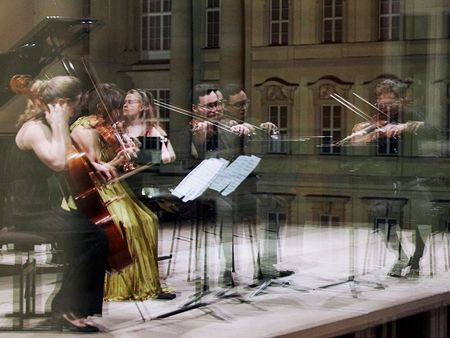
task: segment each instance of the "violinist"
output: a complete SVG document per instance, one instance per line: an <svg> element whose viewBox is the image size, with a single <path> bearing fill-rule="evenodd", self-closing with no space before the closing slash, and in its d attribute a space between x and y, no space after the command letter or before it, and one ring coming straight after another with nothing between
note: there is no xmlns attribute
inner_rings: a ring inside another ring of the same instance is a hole
<svg viewBox="0 0 450 338"><path fill-rule="evenodd" d="M236 144L240 144L241 136L248 136L251 132L250 128L242 123L237 122L224 115L224 101L222 92L216 88L214 89L207 88L205 84L194 87L194 96L197 102L191 106L194 113L199 118L195 118L190 122L193 126L192 130L193 136L193 151L194 157L201 158L222 157L228 159L234 158L236 154Z"/></svg>
<svg viewBox="0 0 450 338"><path fill-rule="evenodd" d="M401 134L406 132L415 134L425 124L421 121L409 121L405 123L400 123L400 114L407 100L401 94L402 88L397 81L390 79L385 79L378 84L375 89L376 95L376 114L372 117L372 121L359 123L355 125L349 138L354 145L367 143L379 140L383 138L398 138Z"/></svg>
<svg viewBox="0 0 450 338"><path fill-rule="evenodd" d="M104 299L108 301L129 300L143 300L153 297L161 299L173 299L175 295L162 290L160 282L157 258L158 254L158 221L156 215L145 207L133 194L126 184L121 181L107 184L99 190L104 202L113 201L108 203L108 209L118 226L123 226L125 231L130 253L134 260L132 264L117 274L107 275L105 284ZM83 99L84 115L80 117L71 125L72 137L87 154L92 163L106 168L105 176L114 177L117 173L130 158L134 158L137 150L137 145L130 144L130 139L120 133L116 133L118 129L111 126L120 119L122 107L127 107L130 103L124 100L125 92L113 84L99 84L96 89L85 93ZM125 148L118 147L117 143L126 144ZM116 144L110 142L115 139L110 134L115 134ZM123 136L125 140L120 141Z"/></svg>
<svg viewBox="0 0 450 338"><path fill-rule="evenodd" d="M64 252L67 263L63 274L62 285L52 301L52 314L58 329L67 329L78 332L98 332L99 328L89 323L87 317L102 314L102 302L105 271L107 266L108 241L101 227L93 224L75 210L61 208L61 200L66 196L67 186L62 174L67 168L67 154L73 150L69 132L68 119L78 110L81 93L81 83L77 78L66 76L57 76L47 80L31 82L29 76L15 75L10 82L13 91L26 95L28 99L26 111L20 115L18 123L19 130L15 139L15 146L12 150L7 165L7 172L9 185L7 203L9 203L7 219L20 230L46 233L53 237Z"/></svg>
<svg viewBox="0 0 450 338"><path fill-rule="evenodd" d="M166 164L174 162L176 159L176 155L171 143L167 136L166 132L158 122L155 116L156 109L153 96L150 91L139 89L132 89L127 92L123 107L124 127L126 134L131 137L141 139L145 144L145 139L150 138L156 138L160 144L161 156L161 163Z"/></svg>
<svg viewBox="0 0 450 338"><path fill-rule="evenodd" d="M267 224L262 224L257 227L258 247L257 271L255 271L255 276L257 280L262 281L284 277L291 276L294 272L290 270L278 270L274 267L278 262L278 251L276 245L277 240L276 233L267 228ZM224 116L228 117L232 124L241 125L249 129L252 134L258 127L248 122L249 119L248 112L250 101L246 93L239 86L229 85L224 90L226 97L224 110L225 112ZM268 121L259 124L259 128L265 133L270 134L278 129L274 124ZM240 204L250 197L246 196L246 192L242 192L239 198ZM240 148L235 150L239 154L243 152L243 142L240 143Z"/></svg>
<svg viewBox="0 0 450 338"><path fill-rule="evenodd" d="M255 133L256 125L250 123L250 119L248 115L248 108L250 104L250 100L245 92L238 86L233 86L229 85L224 91L227 98L224 102L225 102L224 111L225 109L225 115L230 121L231 125L240 125L249 129L250 133ZM268 121L259 123L259 128L264 132L273 135L278 132L277 127L274 123Z"/></svg>
<svg viewBox="0 0 450 338"><path fill-rule="evenodd" d="M376 114L372 123L367 122L359 123L353 128L353 132L350 136L345 138L355 145L360 144L364 144L375 141L384 142L388 141L395 146L395 152L398 153L398 139L402 134L407 133L415 135L420 131L421 135L417 136L417 141L422 140L425 133L429 133L430 126L421 121L409 121L405 123L400 122L400 115L406 104L406 99L403 91L404 87L399 81L392 79L383 79L376 87ZM418 278L420 269L420 261L425 247L424 240L431 231L431 219L430 210L432 210L431 199L431 195L429 189L420 177L417 176L407 184L409 190L413 191L412 195L417 197L410 200L420 200L420 205L414 205L415 215L411 220L412 229L414 233L415 243L415 249L413 255L409 258L401 245L400 240L397 235L397 231L391 229L389 239L386 233L383 236L387 246L397 257L388 274L393 277L397 277ZM400 184L396 182L392 185L396 188ZM402 228L402 223L396 226ZM394 192L398 194L399 190Z"/></svg>
<svg viewBox="0 0 450 338"><path fill-rule="evenodd" d="M203 150L203 158L219 157L231 161L243 153L243 146L245 138L249 137L256 128L245 121L249 101L245 92L235 85L225 86L223 92L211 85L202 84L196 87L194 91L197 102L192 106L195 116L202 116L204 120L194 119L193 138L194 154L201 155ZM212 191L207 196L214 199L216 208L216 219L221 225L221 248L224 254L224 263L219 283L225 287L231 287L235 285L235 281L232 271L233 254L232 245L234 216L237 202L237 194L223 196ZM255 274L261 279L281 277L291 275L293 271L277 271L272 264L277 264L277 257L276 250L268 253L268 247L265 247L266 253L259 262L262 268ZM259 237L266 239L267 231Z"/></svg>

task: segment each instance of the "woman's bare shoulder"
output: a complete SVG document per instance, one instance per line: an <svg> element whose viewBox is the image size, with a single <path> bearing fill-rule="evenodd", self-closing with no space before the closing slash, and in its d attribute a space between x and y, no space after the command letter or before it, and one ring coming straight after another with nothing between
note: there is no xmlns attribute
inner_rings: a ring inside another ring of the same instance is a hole
<svg viewBox="0 0 450 338"><path fill-rule="evenodd" d="M18 147L23 150L31 149L33 143L45 138L51 134L50 128L46 124L39 120L31 120L24 123L16 134L15 141Z"/></svg>

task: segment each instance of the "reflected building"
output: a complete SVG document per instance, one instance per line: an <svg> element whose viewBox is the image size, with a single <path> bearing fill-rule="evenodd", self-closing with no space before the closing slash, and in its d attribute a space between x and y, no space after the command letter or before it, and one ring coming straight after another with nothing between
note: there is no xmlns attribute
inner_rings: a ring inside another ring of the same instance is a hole
<svg viewBox="0 0 450 338"><path fill-rule="evenodd" d="M245 143L245 153L263 157L256 171L257 180L251 186L251 204L256 209L251 221L267 224L274 232L285 226L353 227L393 229L397 226L409 231L416 224L429 226L431 230L448 230L450 222L450 66L450 5L445 0L415 1L387 0L262 0L211 0L189 1L151 0L64 0L35 0L30 11L29 1L2 2L0 8L12 14L0 24L5 38L0 41L0 51L6 51L46 16L90 17L102 20L104 24L79 45L62 54L74 56L88 55L102 81L115 82L124 88L149 88L157 99L181 107L191 107L193 87L197 84L214 83L224 87L231 84L241 86L251 100L247 118L252 123L270 121L278 126L281 135L276 139L260 139L256 136ZM398 80L404 87L407 103L399 112L399 122L422 121L425 127L415 133L404 133L394 138L380 138L365 145L335 144L352 133L352 127L365 119L329 95L334 92L370 116L377 112L368 104L376 101L375 88L385 78ZM161 108L157 116L168 132L177 156L177 163L159 168L158 173L143 173L138 183L144 188L155 185L155 176L162 185L172 185L196 163L191 154L189 117ZM0 110L1 132L6 135L13 132L18 103L10 102ZM64 70L56 64L50 67L50 75ZM241 206L236 206L236 212L249 213ZM23 24L16 26L17 16Z"/></svg>

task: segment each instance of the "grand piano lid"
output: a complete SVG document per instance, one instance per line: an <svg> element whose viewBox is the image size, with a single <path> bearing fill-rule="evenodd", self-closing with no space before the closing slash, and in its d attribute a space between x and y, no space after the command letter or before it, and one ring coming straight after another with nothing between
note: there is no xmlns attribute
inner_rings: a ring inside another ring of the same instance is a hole
<svg viewBox="0 0 450 338"><path fill-rule="evenodd" d="M14 95L9 88L9 82L11 77L16 74L28 74L34 77L38 75L44 67L50 64L57 58L62 59L62 51L74 45L81 40L86 37L96 28L102 25L101 21L90 19L73 18L50 16L44 19L5 53L0 54L0 105L4 104ZM67 64L63 64L65 68Z"/></svg>

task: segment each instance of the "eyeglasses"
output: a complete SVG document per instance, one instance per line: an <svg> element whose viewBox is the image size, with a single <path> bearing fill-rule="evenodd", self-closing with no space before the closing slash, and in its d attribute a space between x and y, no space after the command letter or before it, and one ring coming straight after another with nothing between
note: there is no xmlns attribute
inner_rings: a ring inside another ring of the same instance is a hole
<svg viewBox="0 0 450 338"><path fill-rule="evenodd" d="M386 111L399 110L400 106L400 101L393 101L389 102L379 102L375 103L375 105L378 109L382 111Z"/></svg>
<svg viewBox="0 0 450 338"><path fill-rule="evenodd" d="M231 104L232 107L236 109L244 109L248 108L249 104L250 104L250 100L246 99L248 100L244 100Z"/></svg>
<svg viewBox="0 0 450 338"><path fill-rule="evenodd" d="M218 107L218 106L223 104L222 103L221 101L213 101L215 102L211 102L204 105L199 105L201 104L197 105L202 108L208 109L212 109Z"/></svg>
<svg viewBox="0 0 450 338"><path fill-rule="evenodd" d="M142 101L136 99L134 100L124 100L124 105L127 104L129 105L139 103Z"/></svg>

